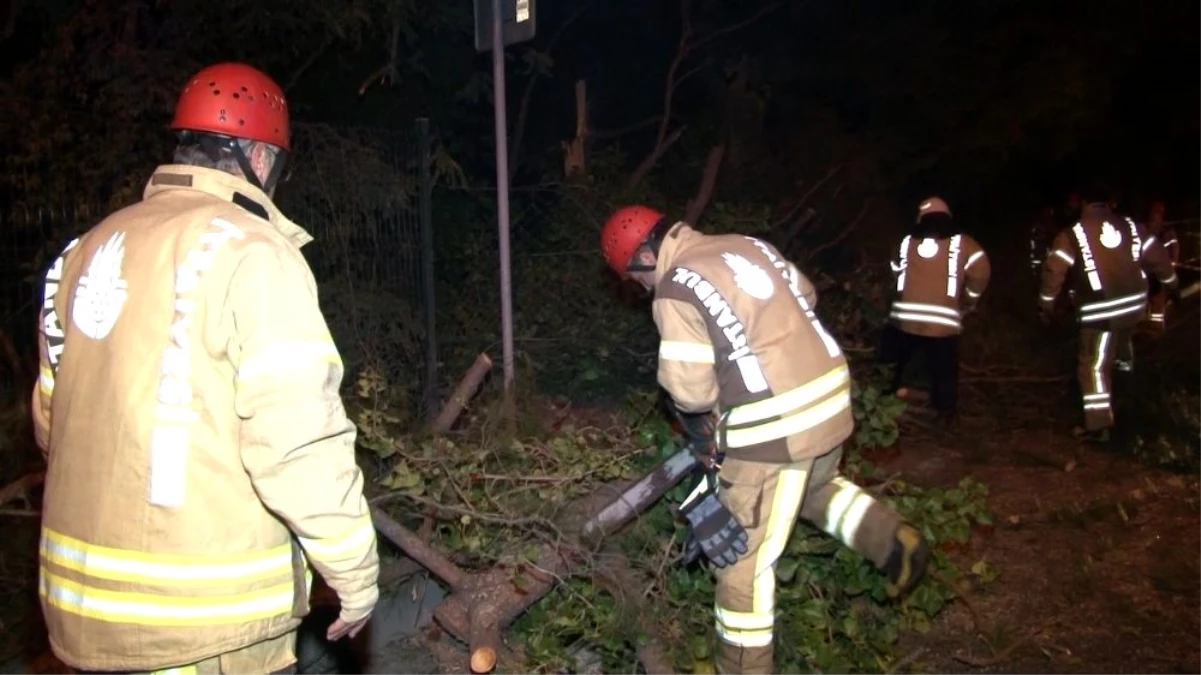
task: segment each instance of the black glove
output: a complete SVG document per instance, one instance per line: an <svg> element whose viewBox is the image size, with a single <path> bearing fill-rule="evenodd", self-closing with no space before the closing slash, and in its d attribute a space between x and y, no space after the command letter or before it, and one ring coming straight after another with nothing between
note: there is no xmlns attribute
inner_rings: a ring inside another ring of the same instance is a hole
<svg viewBox="0 0 1201 675"><path fill-rule="evenodd" d="M673 405L673 411L680 422L686 441L686 445L706 469L716 469L720 464L721 458L716 439L717 423L712 414L708 412L696 414L684 413Z"/></svg>
<svg viewBox="0 0 1201 675"><path fill-rule="evenodd" d="M691 563L703 552L719 568L735 563L740 556L748 552L748 533L719 500L709 477L705 476L698 488L682 505L680 511L690 524L690 534L685 546L684 563Z"/></svg>
<svg viewBox="0 0 1201 675"><path fill-rule="evenodd" d="M684 431L685 437L690 441L700 446L704 446L713 442L716 434L716 425L712 414L708 412L696 414L685 413L673 407Z"/></svg>

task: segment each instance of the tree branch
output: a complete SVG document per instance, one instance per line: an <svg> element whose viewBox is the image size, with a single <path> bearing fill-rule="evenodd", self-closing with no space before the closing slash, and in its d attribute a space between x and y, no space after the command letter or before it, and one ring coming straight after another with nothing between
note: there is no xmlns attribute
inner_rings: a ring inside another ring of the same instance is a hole
<svg viewBox="0 0 1201 675"><path fill-rule="evenodd" d="M540 78L539 72L534 71L525 85L514 126L510 144L510 155L509 172L511 176L515 173L519 159L529 112L529 108L535 86ZM570 25L594 5L593 0L582 5L555 29L543 52L548 54L553 50Z"/></svg>
<svg viewBox="0 0 1201 675"><path fill-rule="evenodd" d="M702 174L701 180L694 198L687 202L684 221L695 226L711 198L723 159L725 150L725 144L718 144L711 149L706 161Z"/></svg>
<svg viewBox="0 0 1201 675"><path fill-rule="evenodd" d="M643 160L631 175L627 183L627 190L636 186L654 166L666 151L680 138L687 127L682 125L674 131L663 141L657 144L650 154Z"/></svg>
<svg viewBox="0 0 1201 675"><path fill-rule="evenodd" d="M835 237L811 250L806 257L807 260L811 260L818 254L840 243L856 230L864 217L869 211L874 201L875 197L870 197L866 201L861 209L854 219Z"/></svg>
<svg viewBox="0 0 1201 675"><path fill-rule="evenodd" d="M741 29L757 21L776 9L784 5L781 1L766 6L743 20L713 32L706 36L697 40L692 44L690 49L694 50L715 39Z"/></svg>
<svg viewBox="0 0 1201 675"><path fill-rule="evenodd" d="M283 88L285 93L291 91L301 78L327 51L332 44L333 38L327 36L319 47L311 53L308 57L287 79Z"/></svg>
<svg viewBox="0 0 1201 675"><path fill-rule="evenodd" d="M669 134L668 130L672 113L675 93L683 81L703 68L703 64L679 75L680 68L685 60L700 47L720 37L746 27L784 4L777 2L764 7L745 19L715 31L705 36L694 39L691 16L691 0L681 0L681 31L676 51L668 67L665 77L663 111L656 137L655 146L630 177L627 183L627 189L635 187L663 155L671 144L678 140L682 128Z"/></svg>
<svg viewBox="0 0 1201 675"><path fill-rule="evenodd" d="M775 229L784 225L794 217L809 201L809 197L813 197L813 193L818 191L828 181L837 173L842 170L843 165L835 165L819 180L806 190L791 208L772 224L771 228Z"/></svg>
<svg viewBox="0 0 1201 675"><path fill-rule="evenodd" d="M617 138L625 135L651 126L658 123L662 117L661 115L656 115L639 122L612 130L594 130L589 133L593 140L607 140Z"/></svg>
<svg viewBox="0 0 1201 675"><path fill-rule="evenodd" d="M400 78L397 66L399 50L399 44L401 33L401 20L398 16L392 23L392 32L389 49L389 57L387 62L362 81L358 93L362 97L370 87L377 82L382 82L386 80L394 85Z"/></svg>

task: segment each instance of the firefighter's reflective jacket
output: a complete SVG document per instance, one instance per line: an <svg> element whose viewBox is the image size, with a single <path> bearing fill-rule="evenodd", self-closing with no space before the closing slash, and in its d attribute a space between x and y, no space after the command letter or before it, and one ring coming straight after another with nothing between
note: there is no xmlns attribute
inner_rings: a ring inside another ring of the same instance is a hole
<svg viewBox="0 0 1201 675"><path fill-rule="evenodd" d="M1176 231L1174 227L1170 224L1163 223L1161 224L1152 224L1148 226L1150 236L1156 238L1165 251L1169 260L1174 266L1179 262L1180 248Z"/></svg>
<svg viewBox="0 0 1201 675"><path fill-rule="evenodd" d="M67 664L88 670L149 670L197 662L293 630L308 610L310 563L340 596L344 620L365 617L377 599L378 554L360 472L354 460L355 430L338 395L344 368L318 306L315 282L298 248L312 238L275 208L267 196L240 178L211 169L166 164L155 171L140 202L110 216L69 245L47 273L40 329L41 375L32 397L37 436L48 462L40 560L40 593L52 649Z"/></svg>
<svg viewBox="0 0 1201 675"><path fill-rule="evenodd" d="M850 375L842 351L815 315L816 291L808 279L768 243L742 235L706 236L679 222L664 236L655 271L653 315L660 334L658 380L683 411L697 413L715 409L725 415L719 438L728 456L764 462L789 462L821 455L843 443L853 429L850 401Z"/></svg>
<svg viewBox="0 0 1201 675"><path fill-rule="evenodd" d="M1048 312L1066 281L1074 293L1078 319L1082 327L1100 330L1121 330L1135 326L1145 311L1147 295L1146 269L1168 287L1177 282L1170 259L1158 239L1147 234L1144 228L1130 219L1115 215L1106 204L1086 205L1080 221L1059 233L1054 240L1043 271L1039 303Z"/></svg>
<svg viewBox="0 0 1201 675"><path fill-rule="evenodd" d="M906 333L923 336L942 337L959 334L964 313L974 307L986 289L990 278L990 262L985 252L971 235L957 234L942 238L907 235L900 242L897 259L890 263L896 279L896 290L890 310L890 321Z"/></svg>

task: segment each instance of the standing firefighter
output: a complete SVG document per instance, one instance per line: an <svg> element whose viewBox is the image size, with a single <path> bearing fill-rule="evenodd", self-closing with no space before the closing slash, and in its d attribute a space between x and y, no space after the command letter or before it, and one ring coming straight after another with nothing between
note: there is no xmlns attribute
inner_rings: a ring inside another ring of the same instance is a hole
<svg viewBox="0 0 1201 675"><path fill-rule="evenodd" d="M959 344L963 318L974 310L989 281L990 265L988 257L973 237L960 232L945 201L936 196L921 202L915 222L900 243L897 259L890 264L896 279L896 292L890 310L890 323L885 332L885 355L895 366L893 388L901 397L905 393L902 387L905 368L915 351L924 350L928 364L931 382L931 402L944 424L953 425L956 421Z"/></svg>
<svg viewBox="0 0 1201 675"><path fill-rule="evenodd" d="M308 610L310 562L340 597L342 613L326 633L331 640L362 630L378 598L376 541L354 455L355 430L338 398L343 366L318 306L314 280L299 248L312 237L278 211L271 198L289 150L289 117L281 89L268 76L244 64L227 63L205 68L188 81L175 109L176 163L157 167L139 203L114 213L67 246L47 274L41 325L41 378L32 398L37 439L48 459L40 553L40 592L52 650L66 664L85 670L197 673L265 673L294 671L296 627Z"/></svg>
<svg viewBox="0 0 1201 675"><path fill-rule="evenodd" d="M1087 440L1106 442L1114 422L1112 408L1111 365L1127 372L1133 368L1132 334L1146 307L1147 289L1146 268L1167 288L1176 289L1177 279L1169 259L1160 242L1132 220L1115 215L1105 202L1092 202L1083 207L1080 221L1058 233L1044 267L1039 306L1045 322L1049 322L1053 305L1066 281L1074 295L1081 332L1078 357L1078 377L1082 395L1084 425L1073 430L1076 436Z"/></svg>
<svg viewBox="0 0 1201 675"><path fill-rule="evenodd" d="M1165 223L1165 203L1160 200L1154 200L1151 205L1147 228L1149 238L1154 238L1164 250L1174 269L1179 259L1179 245L1177 235L1173 226ZM1168 290L1153 276L1149 281L1149 293L1147 318L1153 331L1162 332L1166 325L1166 315L1169 303Z"/></svg>
<svg viewBox="0 0 1201 675"><path fill-rule="evenodd" d="M658 378L679 412L692 447L709 460L700 486L680 508L691 525L691 551L702 550L717 568L716 625L720 643L716 664L720 672L773 673L774 571L798 515L857 550L888 575L890 596L899 596L914 586L923 574L930 549L917 530L838 473L842 443L853 431L850 398L850 375L843 353L815 316L816 291L805 276L769 244L751 237L734 235L706 236L647 207L632 206L619 209L602 228L602 249L609 266L624 279L632 278L654 294L653 314L660 336Z"/></svg>

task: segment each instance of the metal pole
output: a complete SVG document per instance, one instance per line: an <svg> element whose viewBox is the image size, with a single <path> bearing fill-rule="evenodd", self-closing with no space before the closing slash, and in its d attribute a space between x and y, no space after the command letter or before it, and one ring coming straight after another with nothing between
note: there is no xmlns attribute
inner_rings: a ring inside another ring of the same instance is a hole
<svg viewBox="0 0 1201 675"><path fill-rule="evenodd" d="M514 381L514 371L510 257L509 185L508 176L505 67L502 29L501 0L492 0L492 47L497 187L498 231L500 264L503 381L506 409L512 423L514 413L512 385Z"/></svg>
<svg viewBox="0 0 1201 675"><path fill-rule="evenodd" d="M419 138L420 170L420 223L422 239L422 272L425 297L425 311L426 361L424 391L428 419L432 421L439 412L437 389L437 373L436 302L434 268L434 249L432 215L431 137L428 118L419 118L416 123Z"/></svg>

